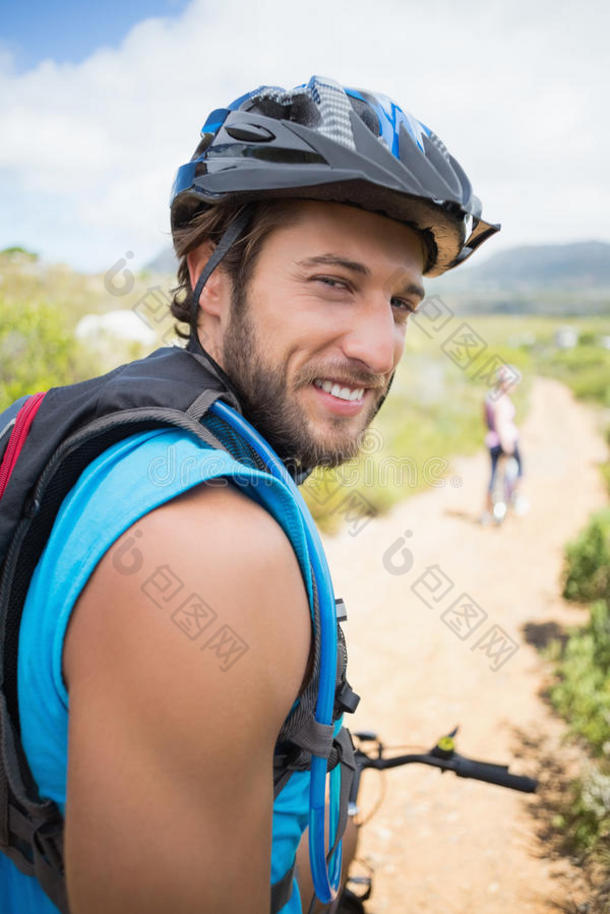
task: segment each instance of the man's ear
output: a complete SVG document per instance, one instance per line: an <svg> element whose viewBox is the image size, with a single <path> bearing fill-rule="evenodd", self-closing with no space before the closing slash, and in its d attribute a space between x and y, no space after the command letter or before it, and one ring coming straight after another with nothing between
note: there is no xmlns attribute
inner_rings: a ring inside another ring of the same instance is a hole
<svg viewBox="0 0 610 914"><path fill-rule="evenodd" d="M199 303L204 311L220 316L224 308L227 297L227 284L230 279L219 264L209 277L202 291ZM187 263L192 290L195 289L198 280L209 259L217 246L211 241L206 241L187 254Z"/></svg>
<svg viewBox="0 0 610 914"><path fill-rule="evenodd" d="M189 252L186 256L189 273L191 288L194 289L198 278L203 270L214 250L216 245L211 241L205 241Z"/></svg>

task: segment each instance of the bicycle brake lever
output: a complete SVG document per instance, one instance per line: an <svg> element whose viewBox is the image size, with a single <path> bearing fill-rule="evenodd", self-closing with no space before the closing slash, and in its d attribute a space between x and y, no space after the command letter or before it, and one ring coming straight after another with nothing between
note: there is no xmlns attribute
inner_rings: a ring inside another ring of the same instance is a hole
<svg viewBox="0 0 610 914"><path fill-rule="evenodd" d="M437 758L448 759L454 755L455 751L455 742L454 738L459 730L459 725L456 725L452 731L439 739L436 745L430 750L429 755Z"/></svg>

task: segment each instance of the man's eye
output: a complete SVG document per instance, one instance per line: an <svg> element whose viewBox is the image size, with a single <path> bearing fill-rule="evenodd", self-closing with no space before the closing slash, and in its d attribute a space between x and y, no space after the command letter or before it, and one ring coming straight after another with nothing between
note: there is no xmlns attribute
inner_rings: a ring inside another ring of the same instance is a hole
<svg viewBox="0 0 610 914"><path fill-rule="evenodd" d="M314 280L322 283L327 286L331 288L341 288L345 289L349 288L348 282L333 277L317 276Z"/></svg>
<svg viewBox="0 0 610 914"><path fill-rule="evenodd" d="M392 298L392 305L398 306L401 311L408 315L414 313L417 309L411 303L403 299L397 298Z"/></svg>

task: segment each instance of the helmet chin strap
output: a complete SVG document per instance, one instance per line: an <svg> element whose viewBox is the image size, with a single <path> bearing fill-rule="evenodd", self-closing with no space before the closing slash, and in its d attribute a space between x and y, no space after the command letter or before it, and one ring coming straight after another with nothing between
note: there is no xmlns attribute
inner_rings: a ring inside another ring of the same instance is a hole
<svg viewBox="0 0 610 914"><path fill-rule="evenodd" d="M200 296L205 285L212 273L220 263L232 246L245 231L250 221L252 214L252 206L246 205L237 215L225 231L199 277L193 292L190 322L190 329L189 348L205 356L210 355L204 351L199 339L197 324Z"/></svg>

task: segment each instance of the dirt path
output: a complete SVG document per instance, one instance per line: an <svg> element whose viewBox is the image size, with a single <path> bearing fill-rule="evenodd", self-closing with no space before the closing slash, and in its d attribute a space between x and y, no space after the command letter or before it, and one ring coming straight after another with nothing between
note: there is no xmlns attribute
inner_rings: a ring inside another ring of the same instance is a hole
<svg viewBox="0 0 610 914"><path fill-rule="evenodd" d="M592 412L576 402L564 386L547 378L534 381L530 413L521 431L530 513L521 518L510 517L500 530L477 525L487 471L487 453L453 462L453 482L411 498L381 519L374 519L355 536L347 530L325 542L337 594L344 597L350 618L345 626L350 654L350 681L363 698L350 728L375 729L388 745L411 743L426 746L460 722L459 749L474 757L511 764L517 772L537 775L542 757L533 749L517 758L516 729L556 744L563 728L538 695L549 670L531 642L546 623L573 624L583 620L582 611L561 601L559 581L564 545L603 501L601 478L595 463L604 459L604 447ZM554 902L583 901L577 873L567 862L549 859L537 838L531 797L416 766L387 773L384 805L363 832L358 854L374 863L375 878L371 912L450 914L549 914L558 910ZM481 625L469 635L455 613L442 614L465 593L480 607ZM374 771L364 778L363 812L373 805L381 785ZM393 553L387 551L402 536Z"/></svg>

